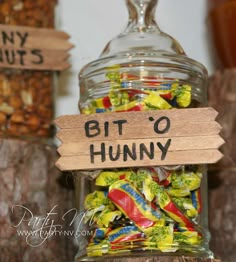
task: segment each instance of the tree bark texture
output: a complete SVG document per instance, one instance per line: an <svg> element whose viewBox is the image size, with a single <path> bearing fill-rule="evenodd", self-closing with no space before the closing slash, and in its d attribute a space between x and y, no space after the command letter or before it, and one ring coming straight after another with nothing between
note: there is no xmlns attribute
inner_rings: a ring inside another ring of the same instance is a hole
<svg viewBox="0 0 236 262"><path fill-rule="evenodd" d="M216 257L221 259L224 261L232 262L236 261L236 202L236 68L217 72L210 78L209 89L209 105L216 109L219 113L217 120L222 125L223 129L221 133L226 143L222 146L221 150L225 156L219 163L209 166L209 223L210 231L212 236L210 246Z"/></svg>
<svg viewBox="0 0 236 262"><path fill-rule="evenodd" d="M45 234L49 231L45 224L50 225L54 220L54 225L62 225L58 230L72 230L68 227L70 218L68 215L65 221L62 220L62 215L72 207L72 191L62 186L61 177L67 175L62 175L54 165L57 157L56 148L38 143L26 142L18 140L2 139L0 142L0 241L0 261L8 262L35 261L39 262L52 261L72 261L76 250L73 249L72 236L55 235L44 241L45 235L30 237L20 236L18 232L33 230L34 231L43 227L43 228ZM48 216L49 221L44 220L48 212L54 207L55 214Z"/></svg>

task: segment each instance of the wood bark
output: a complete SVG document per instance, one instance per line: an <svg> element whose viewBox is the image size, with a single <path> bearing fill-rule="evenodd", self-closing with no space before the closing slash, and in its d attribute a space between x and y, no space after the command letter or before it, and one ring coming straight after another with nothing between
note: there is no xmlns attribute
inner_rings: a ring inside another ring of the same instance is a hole
<svg viewBox="0 0 236 262"><path fill-rule="evenodd" d="M41 237L29 238L27 243L26 236L19 236L18 232L33 230L40 227L34 226L35 219L30 220L33 216L37 220L45 218L47 213L54 207L56 214L49 217L49 224L54 220L56 225L62 225L61 230L72 230L69 228L70 216L62 222L62 215L72 207L72 190L63 186L62 177L67 175L61 173L54 165L57 156L55 147L44 145L43 144L7 139L2 139L0 142L0 240L0 261L8 262L35 261L39 262L52 261L72 261L76 252L73 248L72 237L58 234L43 242ZM25 209L15 206L18 205L23 206L32 212L32 216ZM25 213L24 220L28 220L20 222ZM31 245L37 245L33 248Z"/></svg>
<svg viewBox="0 0 236 262"><path fill-rule="evenodd" d="M217 72L210 78L209 89L209 105L219 112L217 120L223 127L221 134L226 143L221 147L221 151L224 155L224 158L216 164L209 166L209 224L211 235L211 239L210 246L216 257L220 258L224 261L232 262L236 261L236 230L235 232L236 224L236 149L235 151L236 145L236 68Z"/></svg>

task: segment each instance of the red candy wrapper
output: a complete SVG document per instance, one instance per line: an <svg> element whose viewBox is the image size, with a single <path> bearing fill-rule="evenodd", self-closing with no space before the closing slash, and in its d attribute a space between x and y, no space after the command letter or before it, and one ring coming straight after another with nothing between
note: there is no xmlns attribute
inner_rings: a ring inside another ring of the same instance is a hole
<svg viewBox="0 0 236 262"><path fill-rule="evenodd" d="M147 228L152 226L163 217L159 210L153 208L153 206L148 203L137 189L130 183L124 180L115 182L110 188L108 195L109 199L128 217L140 228Z"/></svg>

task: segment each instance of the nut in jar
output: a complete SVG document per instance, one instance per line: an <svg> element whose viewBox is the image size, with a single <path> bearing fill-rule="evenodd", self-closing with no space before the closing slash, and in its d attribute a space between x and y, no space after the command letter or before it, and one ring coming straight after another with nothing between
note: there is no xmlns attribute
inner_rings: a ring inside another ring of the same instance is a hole
<svg viewBox="0 0 236 262"><path fill-rule="evenodd" d="M3 136L12 136L17 137L21 136L28 137L51 137L53 134L52 130L53 108L53 72L30 70L6 69L4 68L0 70L0 134ZM2 0L0 6L0 24L10 25L29 26L37 28L54 28L54 9L57 2L56 0L49 1L45 0L39 0L35 1L29 0ZM9 60L13 59L12 52L8 56Z"/></svg>
<svg viewBox="0 0 236 262"><path fill-rule="evenodd" d="M52 86L53 80L52 73L32 71L19 71L5 70L0 73L0 120L2 134L16 136L20 135L39 136L47 137L51 136L53 111L52 104L53 106L53 91Z"/></svg>

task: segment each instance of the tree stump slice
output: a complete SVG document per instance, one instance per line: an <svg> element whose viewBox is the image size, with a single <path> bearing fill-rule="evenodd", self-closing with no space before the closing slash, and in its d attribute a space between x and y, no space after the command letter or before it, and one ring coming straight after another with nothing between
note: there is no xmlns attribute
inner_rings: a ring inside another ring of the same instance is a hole
<svg viewBox="0 0 236 262"><path fill-rule="evenodd" d="M76 250L73 249L73 237L56 235L40 244L40 236L33 239L29 239L30 243L26 243L26 236L19 236L18 231L36 229L33 225L33 220L31 222L23 222L18 225L24 215L25 210L19 207L13 207L17 205L23 206L31 211L34 217L40 219L44 218L53 207L57 205L55 211L57 214L51 217L56 223L62 225L63 230L68 229L68 221L62 221L62 215L72 207L72 191L62 187L59 183L62 174L54 165L57 157L56 148L42 144L9 139L0 139L0 177L1 181L0 186L0 261L8 262L35 261L39 262L52 261L73 261ZM25 220L31 218L30 214L26 211ZM39 244L39 247L31 247L30 244L35 245Z"/></svg>

